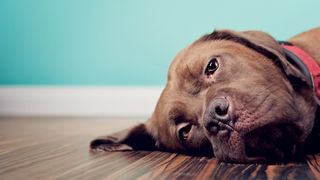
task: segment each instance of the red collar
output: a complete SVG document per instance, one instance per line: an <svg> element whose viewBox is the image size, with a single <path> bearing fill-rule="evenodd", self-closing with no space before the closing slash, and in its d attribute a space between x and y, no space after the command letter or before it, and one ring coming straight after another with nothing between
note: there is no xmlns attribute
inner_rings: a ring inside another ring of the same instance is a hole
<svg viewBox="0 0 320 180"><path fill-rule="evenodd" d="M295 55L304 65L307 70L307 72L302 72L307 75L308 75L309 79L310 81L311 79L310 86L311 84L314 91L316 100L319 105L320 105L320 68L315 59L307 53L302 49L296 46L289 44L281 44L281 45L284 49L289 51ZM298 60L293 58L294 62Z"/></svg>

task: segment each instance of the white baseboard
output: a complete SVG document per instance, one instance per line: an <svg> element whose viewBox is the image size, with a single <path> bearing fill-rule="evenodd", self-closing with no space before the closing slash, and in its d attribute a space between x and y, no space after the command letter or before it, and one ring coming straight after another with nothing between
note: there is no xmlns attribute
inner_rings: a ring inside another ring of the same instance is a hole
<svg viewBox="0 0 320 180"><path fill-rule="evenodd" d="M2 87L0 85L0 116L72 116L98 117L109 116L116 117L139 116L150 116L154 109L163 87L65 87L45 86L47 87L40 86Z"/></svg>

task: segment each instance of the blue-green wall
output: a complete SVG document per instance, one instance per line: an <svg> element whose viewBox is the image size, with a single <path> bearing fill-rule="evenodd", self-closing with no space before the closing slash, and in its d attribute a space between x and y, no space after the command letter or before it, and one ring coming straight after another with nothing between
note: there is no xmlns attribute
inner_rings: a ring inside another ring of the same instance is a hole
<svg viewBox="0 0 320 180"><path fill-rule="evenodd" d="M215 28L230 28L240 30L255 29L267 31L279 39L285 39L297 33L320 25L320 0L233 0L209 0L205 1L167 0L103 0L5 0L0 0L0 84L5 85L163 85L165 82L168 65L177 52L182 48L203 34L210 32Z"/></svg>

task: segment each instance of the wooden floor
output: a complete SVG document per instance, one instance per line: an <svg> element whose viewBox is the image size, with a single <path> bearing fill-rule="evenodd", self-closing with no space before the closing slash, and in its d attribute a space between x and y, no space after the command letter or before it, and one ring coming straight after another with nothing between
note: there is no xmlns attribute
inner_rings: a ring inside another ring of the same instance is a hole
<svg viewBox="0 0 320 180"><path fill-rule="evenodd" d="M136 152L90 153L88 147L90 140L97 136L114 132L133 125L140 121L141 122L145 118L135 119L103 118L98 119L82 118L0 118L0 179L94 179L188 179L192 178L205 179L281 179L285 178L292 179L320 179L320 155L308 156L308 160L299 164L273 165L259 164L240 164L218 163L215 158L210 159L205 157L193 157L169 153L157 152Z"/></svg>

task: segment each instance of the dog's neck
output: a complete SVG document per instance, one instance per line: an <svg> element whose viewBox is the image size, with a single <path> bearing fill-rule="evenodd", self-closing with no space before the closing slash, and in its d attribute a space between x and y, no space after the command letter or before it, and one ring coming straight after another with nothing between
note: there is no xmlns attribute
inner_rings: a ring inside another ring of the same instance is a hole
<svg viewBox="0 0 320 180"><path fill-rule="evenodd" d="M313 89L315 98L317 102L318 105L320 105L320 67L317 62L315 58L314 58L301 48L292 44L293 43L287 42L280 42L281 45L288 61L300 70L300 71L306 78L310 87Z"/></svg>
<svg viewBox="0 0 320 180"><path fill-rule="evenodd" d="M314 29L313 29L297 35L289 39L288 41L294 45L302 49L314 58L318 64L319 66L320 64L320 53L319 55L320 49L320 28L316 28Z"/></svg>

